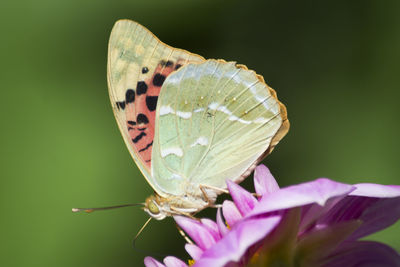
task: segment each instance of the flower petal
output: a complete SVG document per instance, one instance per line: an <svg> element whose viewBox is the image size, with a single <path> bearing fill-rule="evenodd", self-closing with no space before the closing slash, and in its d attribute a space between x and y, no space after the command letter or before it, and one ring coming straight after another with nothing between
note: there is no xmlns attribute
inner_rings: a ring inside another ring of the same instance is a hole
<svg viewBox="0 0 400 267"><path fill-rule="evenodd" d="M322 228L317 227L312 231L305 235L298 242L296 250L296 254L297 260L296 265L303 266L315 266L317 261L331 252L361 225L361 221L353 220L349 221L333 224L335 225L327 225L320 227Z"/></svg>
<svg viewBox="0 0 400 267"><path fill-rule="evenodd" d="M320 206L319 204L313 204L307 205L302 207L302 215L301 222L299 228L299 234L301 235L309 230L312 230L313 225L315 225L321 217L330 212L331 209L335 207L336 204L340 202L346 195L340 195L342 196L333 197L329 199L326 201L324 206Z"/></svg>
<svg viewBox="0 0 400 267"><path fill-rule="evenodd" d="M175 257L171 256L167 256L163 261L166 266L167 267L187 267L188 265L179 259Z"/></svg>
<svg viewBox="0 0 400 267"><path fill-rule="evenodd" d="M148 256L144 258L144 263L146 267L165 267L165 265L159 262L153 258Z"/></svg>
<svg viewBox="0 0 400 267"><path fill-rule="evenodd" d="M397 222L400 218L400 198L393 198L389 199L381 199L366 209L360 217L359 219L364 222L361 226L351 237L353 239L358 239L376 232L388 227L393 224Z"/></svg>
<svg viewBox="0 0 400 267"><path fill-rule="evenodd" d="M355 189L353 186L336 182L325 178L321 178L314 181L304 183L280 189L265 196L261 199L259 203L249 215L250 216L260 214L302 206L309 204L316 203L321 206L325 205L326 201L334 197L346 195Z"/></svg>
<svg viewBox="0 0 400 267"><path fill-rule="evenodd" d="M197 246L193 244L187 244L186 243L185 248L188 253L195 261L199 259L203 253L203 250L202 250Z"/></svg>
<svg viewBox="0 0 400 267"><path fill-rule="evenodd" d="M400 218L400 197L383 199L374 198L351 196L345 198L334 207L325 217L321 218L321 223L329 223L353 219L358 219L364 222L349 238L355 240L363 237L383 229L397 222Z"/></svg>
<svg viewBox="0 0 400 267"><path fill-rule="evenodd" d="M400 186L396 185L385 185L366 183L362 183L364 184L359 184L353 185L357 188L356 189L348 195L361 196L369 197L384 198L389 198L400 197Z"/></svg>
<svg viewBox="0 0 400 267"><path fill-rule="evenodd" d="M221 237L218 226L215 222L211 220L206 218L203 218L200 220L203 225L208 229L210 234L212 234L212 235L217 242Z"/></svg>
<svg viewBox="0 0 400 267"><path fill-rule="evenodd" d="M228 225L231 227L236 224L236 222L240 221L242 218L242 216L237 208L233 202L228 200L225 200L223 203L222 207L223 215Z"/></svg>
<svg viewBox="0 0 400 267"><path fill-rule="evenodd" d="M263 196L275 191L279 190L279 186L269 170L265 165L261 164L255 168L254 175L254 182L255 190L258 195Z"/></svg>
<svg viewBox="0 0 400 267"><path fill-rule="evenodd" d="M184 216L174 216L174 218L177 223L191 238L200 248L204 250L215 244L216 241L211 233L206 226L203 225L199 222Z"/></svg>
<svg viewBox="0 0 400 267"><path fill-rule="evenodd" d="M361 220L364 223L351 235L350 239L355 240L373 233L385 228L391 225L400 219L400 186L389 186L373 184L357 184L355 190L331 209L328 213L319 220L320 223L326 224L355 219Z"/></svg>
<svg viewBox="0 0 400 267"><path fill-rule="evenodd" d="M223 237L228 231L229 231L224 222L223 218L222 217L221 210L222 209L218 208L216 217L216 221L218 226L219 231Z"/></svg>
<svg viewBox="0 0 400 267"><path fill-rule="evenodd" d="M254 207L257 203L257 201L255 197L249 192L244 189L240 186L233 182L229 180L225 181L227 182L228 189L236 206L242 215L244 216L250 212Z"/></svg>
<svg viewBox="0 0 400 267"><path fill-rule="evenodd" d="M203 266L207 267L214 266L225 266L225 264L232 262L238 262L243 259L243 256L250 246L261 240L273 230L278 224L280 220L280 216L272 216L265 218L252 218L244 220L237 224L235 228L233 229L218 242L209 249L203 253L202 257L196 262L196 266Z"/></svg>
<svg viewBox="0 0 400 267"><path fill-rule="evenodd" d="M376 242L364 241L356 241L352 242L347 242L343 244L333 253L327 257L321 262L321 266L330 267L344 267L342 266L355 267L368 266L372 267L376 266L377 267L388 266L386 267L400 266L400 255L394 250L388 246L384 244Z"/></svg>

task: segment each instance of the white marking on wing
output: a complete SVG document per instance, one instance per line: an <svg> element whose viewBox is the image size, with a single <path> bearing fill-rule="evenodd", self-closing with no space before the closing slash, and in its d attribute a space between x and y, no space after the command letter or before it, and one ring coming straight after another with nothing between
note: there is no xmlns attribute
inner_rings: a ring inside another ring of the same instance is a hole
<svg viewBox="0 0 400 267"><path fill-rule="evenodd" d="M185 81L187 79L194 79L198 81L200 79L199 70L198 72L199 68L197 65L195 65L190 64L186 66L186 68L184 77Z"/></svg>
<svg viewBox="0 0 400 267"><path fill-rule="evenodd" d="M194 112L196 113L204 111L205 109L201 107L202 108L198 108L193 111Z"/></svg>
<svg viewBox="0 0 400 267"><path fill-rule="evenodd" d="M219 106L217 110L229 115L233 114L232 113L226 106Z"/></svg>
<svg viewBox="0 0 400 267"><path fill-rule="evenodd" d="M249 124L253 122L251 121L245 120L238 117L231 112L227 107L222 105L221 106L217 106L220 104L216 102L212 102L214 103L209 104L209 109L214 110L220 111L230 116L229 117L228 119L231 121L237 121L245 124Z"/></svg>
<svg viewBox="0 0 400 267"><path fill-rule="evenodd" d="M211 105L210 103L208 107L212 110L216 110L219 104L219 103L216 102L212 102Z"/></svg>
<svg viewBox="0 0 400 267"><path fill-rule="evenodd" d="M168 105L169 106L161 106L160 109L159 115L161 116L169 114L174 114L174 110Z"/></svg>
<svg viewBox="0 0 400 267"><path fill-rule="evenodd" d="M238 117L234 115L231 115L229 118L230 121L238 121L245 124L250 124L253 122L251 121L245 120Z"/></svg>
<svg viewBox="0 0 400 267"><path fill-rule="evenodd" d="M169 148L162 150L161 151L161 155L163 158L171 154L173 154L179 157L182 157L183 156L183 152L181 148L177 147Z"/></svg>
<svg viewBox="0 0 400 267"><path fill-rule="evenodd" d="M247 87L249 87L253 85L257 79L253 73L240 72L239 75L235 75L233 78L233 80L237 83L245 85Z"/></svg>
<svg viewBox="0 0 400 267"><path fill-rule="evenodd" d="M193 147L197 145L206 146L208 143L208 139L206 137L202 136L198 138L190 147Z"/></svg>
<svg viewBox="0 0 400 267"><path fill-rule="evenodd" d="M269 108L268 104L266 100L271 96L269 92L268 93L268 97L266 98L262 96L258 95L255 87L250 87L250 90L253 94L255 99L265 107L265 109L269 110Z"/></svg>
<svg viewBox="0 0 400 267"><path fill-rule="evenodd" d="M263 117L259 117L255 119L252 121L255 123L263 123L267 122L267 119Z"/></svg>
<svg viewBox="0 0 400 267"><path fill-rule="evenodd" d="M185 119L189 119L192 115L192 114L191 112L177 111L176 114L178 116Z"/></svg>
<svg viewBox="0 0 400 267"><path fill-rule="evenodd" d="M183 77L176 75L169 75L167 79L168 83L171 84L175 85L181 82L181 78Z"/></svg>
<svg viewBox="0 0 400 267"><path fill-rule="evenodd" d="M221 105L220 106L218 102L212 102L209 106L208 105L209 109L213 110L217 110L222 112L228 115L232 115L232 112L225 106Z"/></svg>
<svg viewBox="0 0 400 267"><path fill-rule="evenodd" d="M173 110L169 105L167 106L161 106L160 109L160 116L171 114L175 114L179 117L186 119L189 119L192 115L192 113L191 112L177 111Z"/></svg>
<svg viewBox="0 0 400 267"><path fill-rule="evenodd" d="M184 72L174 72L174 74L168 76L166 82L163 84L169 84L176 85L181 83L182 81L183 76Z"/></svg>

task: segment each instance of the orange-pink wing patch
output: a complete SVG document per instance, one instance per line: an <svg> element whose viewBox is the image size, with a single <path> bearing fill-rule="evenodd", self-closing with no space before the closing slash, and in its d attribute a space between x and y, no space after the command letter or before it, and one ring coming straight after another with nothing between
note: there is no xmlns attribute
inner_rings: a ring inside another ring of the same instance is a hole
<svg viewBox="0 0 400 267"><path fill-rule="evenodd" d="M135 89L127 89L125 96L125 101L117 102L117 108L125 110L126 120L126 126L128 130L130 138L130 142L144 164L150 169L151 165L151 155L154 136L156 110L158 97L163 83L170 73L182 66L179 60L176 62L161 60L157 65L151 77L146 80L138 81ZM146 73L150 70L146 67L142 67L142 73Z"/></svg>

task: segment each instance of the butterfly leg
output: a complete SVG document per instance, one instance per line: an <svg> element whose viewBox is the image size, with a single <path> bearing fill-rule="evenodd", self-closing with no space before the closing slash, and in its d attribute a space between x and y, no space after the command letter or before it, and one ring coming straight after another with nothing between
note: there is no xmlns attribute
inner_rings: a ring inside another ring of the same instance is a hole
<svg viewBox="0 0 400 267"><path fill-rule="evenodd" d="M229 192L228 191L218 188L210 186L204 185L200 185L200 190L201 190L204 197L204 198L208 204L208 207L219 208L223 206L220 204L215 204L209 197L206 191L205 192L205 188L213 189L213 190L222 192L223 193Z"/></svg>
<svg viewBox="0 0 400 267"><path fill-rule="evenodd" d="M170 207L171 210L175 212L170 214L173 215L181 215L187 217L188 217L194 220L198 221L201 220L197 218L192 215L192 214L178 210L173 207Z"/></svg>
<svg viewBox="0 0 400 267"><path fill-rule="evenodd" d="M202 191L203 195L208 203L210 207L218 208L223 206L220 204L213 204L210 200L205 190L205 188L208 188L218 192L223 193L229 194L229 191L227 190L216 187L211 186L207 185L200 185L200 190ZM252 193L253 196L258 198L262 196L256 193Z"/></svg>
<svg viewBox="0 0 400 267"><path fill-rule="evenodd" d="M194 244L192 240L188 237L182 229L176 224L176 226L179 232L185 240L186 242L193 245Z"/></svg>
<svg viewBox="0 0 400 267"><path fill-rule="evenodd" d="M216 187L213 186L200 184L200 189L202 190L203 194L205 193L204 188L213 189L211 190L218 191L220 193L224 193L229 194L229 191L225 189L223 189Z"/></svg>

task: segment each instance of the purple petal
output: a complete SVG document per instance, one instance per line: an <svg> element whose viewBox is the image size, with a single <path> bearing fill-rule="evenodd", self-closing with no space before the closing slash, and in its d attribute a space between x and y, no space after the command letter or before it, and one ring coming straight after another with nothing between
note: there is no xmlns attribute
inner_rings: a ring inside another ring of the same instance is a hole
<svg viewBox="0 0 400 267"><path fill-rule="evenodd" d="M371 197L382 198L389 198L400 197L400 186L396 185L387 185L371 184L366 183L362 184L358 184L354 185L356 188L352 193L351 191L350 195L359 196Z"/></svg>
<svg viewBox="0 0 400 267"><path fill-rule="evenodd" d="M255 197L250 193L235 183L229 180L225 181L227 182L228 189L236 206L242 215L244 216L253 210L253 209L257 203L257 201Z"/></svg>
<svg viewBox="0 0 400 267"><path fill-rule="evenodd" d="M360 218L364 222L361 226L351 237L353 239L358 239L376 232L386 228L395 223L400 219L400 197L396 198L386 199L381 199L373 204L366 210L365 210Z"/></svg>
<svg viewBox="0 0 400 267"><path fill-rule="evenodd" d="M254 182L255 190L258 195L263 196L275 191L279 190L279 186L269 170L265 165L261 164L262 165L257 166L254 173Z"/></svg>
<svg viewBox="0 0 400 267"><path fill-rule="evenodd" d="M219 231L223 237L228 231L229 231L224 222L223 218L222 217L221 210L222 209L218 208L216 217L216 221L218 226Z"/></svg>
<svg viewBox="0 0 400 267"><path fill-rule="evenodd" d="M331 252L350 235L358 228L361 223L357 220L348 221L334 224L335 225L320 225L316 227L301 238L299 239L296 250L297 257L299 261L299 265L304 266L314 266L316 261L327 255Z"/></svg>
<svg viewBox="0 0 400 267"><path fill-rule="evenodd" d="M321 178L314 181L304 183L297 185L286 187L265 196L261 199L259 203L250 214L251 215L261 214L295 207L304 206L309 204L316 203L321 206L324 206L329 199L346 195L355 189L353 186L336 182L325 178Z"/></svg>
<svg viewBox="0 0 400 267"><path fill-rule="evenodd" d="M174 216L174 218L177 223L192 239L200 248L204 250L216 243L216 241L211 233L206 226L203 225L199 222L183 216Z"/></svg>
<svg viewBox="0 0 400 267"><path fill-rule="evenodd" d="M336 251L326 258L321 262L321 266L330 267L341 267L345 266L352 267L360 267L364 266L373 267L389 267L400 266L400 255L394 250L388 246L384 244L376 242L364 241L357 241L353 242L347 242L341 245Z"/></svg>
<svg viewBox="0 0 400 267"><path fill-rule="evenodd" d="M211 220L206 218L202 218L201 221L201 222L209 231L209 233L211 233L215 240L218 241L221 237L218 227L218 226L215 222Z"/></svg>
<svg viewBox="0 0 400 267"><path fill-rule="evenodd" d="M362 221L363 223L352 235L350 239L355 240L383 229L391 225L400 219L400 186L391 186L368 184L359 184L355 186L358 188L348 196L342 200L325 215L320 219L320 223L328 224L343 221L357 219Z"/></svg>
<svg viewBox="0 0 400 267"><path fill-rule="evenodd" d="M228 225L231 227L236 224L236 222L240 221L242 218L242 216L237 208L233 202L228 200L225 200L222 205L223 215Z"/></svg>
<svg viewBox="0 0 400 267"><path fill-rule="evenodd" d="M179 259L175 257L171 256L167 256L163 261L166 266L167 267L187 267L188 265Z"/></svg>
<svg viewBox="0 0 400 267"><path fill-rule="evenodd" d="M203 250L201 249L197 246L193 244L187 244L186 243L185 248L188 253L195 261L199 259L203 253Z"/></svg>
<svg viewBox="0 0 400 267"><path fill-rule="evenodd" d="M203 253L202 257L196 262L196 266L202 266L206 267L215 266L223 266L230 262L236 262L240 261L247 250L253 245L267 236L278 224L280 220L280 216L273 216L265 218L253 218L239 222L235 228L233 229L218 242L209 249Z"/></svg>
<svg viewBox="0 0 400 267"><path fill-rule="evenodd" d="M342 195L337 197L333 197L327 200L324 206L321 206L317 204L313 204L307 205L302 207L302 216L299 228L299 234L301 234L307 231L312 229L313 225L315 225L321 217L328 213L338 202L343 199L347 195Z"/></svg>
<svg viewBox="0 0 400 267"><path fill-rule="evenodd" d="M153 258L148 256L144 258L144 263L146 267L165 267L165 265L159 262Z"/></svg>

